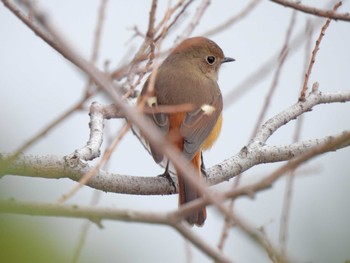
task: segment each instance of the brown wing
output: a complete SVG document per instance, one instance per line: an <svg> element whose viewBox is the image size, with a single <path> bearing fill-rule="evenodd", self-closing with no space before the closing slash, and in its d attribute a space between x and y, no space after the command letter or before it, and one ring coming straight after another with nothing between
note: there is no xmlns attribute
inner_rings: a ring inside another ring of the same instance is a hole
<svg viewBox="0 0 350 263"><path fill-rule="evenodd" d="M186 157L190 160L192 160L207 138L215 125L221 113L223 105L222 99L222 95L219 93L213 97L213 100L204 107L198 108L186 114L185 120L181 126L180 132L184 138L184 145L183 152ZM211 106L213 110L211 111L206 111L206 106Z"/></svg>
<svg viewBox="0 0 350 263"><path fill-rule="evenodd" d="M167 133L169 129L169 124L168 115L164 113L162 113L156 112L157 106L158 105L156 99L151 103L146 102L145 108L147 106L150 110L154 109L154 112L152 113L147 114L147 115L153 122L163 133ZM149 148L151 152L153 158L156 163L159 163L163 161L163 154L150 144L149 143ZM147 91L148 85L149 80L147 80L143 88L141 93L141 97L147 95L145 95ZM149 98L152 100L152 96Z"/></svg>
<svg viewBox="0 0 350 263"><path fill-rule="evenodd" d="M154 123L160 128L163 133L167 133L169 129L169 124L168 115L163 113L154 113L150 115L149 115L153 120ZM163 154L155 148L150 144L150 148L153 158L156 163L159 163L163 161Z"/></svg>

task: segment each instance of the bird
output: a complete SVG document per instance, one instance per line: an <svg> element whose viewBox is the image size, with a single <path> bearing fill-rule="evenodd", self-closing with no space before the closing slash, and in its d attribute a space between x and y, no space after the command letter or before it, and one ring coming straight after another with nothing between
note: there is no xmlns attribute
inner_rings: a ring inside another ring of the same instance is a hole
<svg viewBox="0 0 350 263"><path fill-rule="evenodd" d="M193 37L184 40L172 50L156 71L152 87L150 87L152 74L143 85L140 96L140 101L144 101L145 106L154 110L146 114L151 120L165 135L169 142L182 152L185 158L190 161L197 171L198 180L200 180L204 169L202 151L210 149L219 136L222 125L223 98L218 83L218 72L223 63L235 61L233 58L224 56L222 49L213 41L204 37ZM201 193L197 191L175 167L178 180L179 206L201 197ZM194 211L185 218L190 225L202 226L206 219L206 207ZM162 106L180 106L183 105L192 105L191 111L160 112L156 110ZM165 159L162 152L150 144L149 148L155 162L160 163ZM164 175L171 179L169 172L169 160L167 160Z"/></svg>

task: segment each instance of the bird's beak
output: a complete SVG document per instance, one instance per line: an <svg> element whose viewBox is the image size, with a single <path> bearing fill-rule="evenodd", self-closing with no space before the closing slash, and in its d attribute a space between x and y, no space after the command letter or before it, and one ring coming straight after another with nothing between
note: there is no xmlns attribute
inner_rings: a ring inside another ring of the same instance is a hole
<svg viewBox="0 0 350 263"><path fill-rule="evenodd" d="M235 61L235 59L230 57L224 57L222 61L220 62L222 63L231 62Z"/></svg>

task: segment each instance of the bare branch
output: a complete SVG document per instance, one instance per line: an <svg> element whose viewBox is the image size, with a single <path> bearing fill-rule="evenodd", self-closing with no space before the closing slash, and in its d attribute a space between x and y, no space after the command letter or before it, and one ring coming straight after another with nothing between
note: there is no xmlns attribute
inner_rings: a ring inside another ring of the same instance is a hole
<svg viewBox="0 0 350 263"><path fill-rule="evenodd" d="M209 185L217 184L228 180L258 164L264 163L284 161L304 153L313 147L325 144L336 135L319 138L278 146L271 146L264 144L267 140L277 129L318 104L325 103L350 101L350 91L325 93L315 92L309 95L304 102L298 102L279 114L267 121L252 141L237 154L226 160L208 169L208 177L207 181ZM87 163L76 163L72 166L61 157L51 156L34 156L28 155L21 156L1 174L8 174L49 178L69 178L77 182L85 173L91 169ZM174 190L165 178L154 177L156 178L112 174L101 170L86 184L89 186L103 191L120 193L144 195L173 194ZM8 155L0 155L0 161L6 162ZM350 143L349 142L339 148L347 147ZM174 182L177 183L177 178L173 177Z"/></svg>
<svg viewBox="0 0 350 263"><path fill-rule="evenodd" d="M303 87L300 94L299 99L301 101L305 99L305 97L307 90L308 81L311 74L311 71L313 67L316 57L316 55L319 49L319 47L327 29L332 19L328 18L325 23L321 30L320 34L317 40L311 56L309 65L307 70L305 74L305 77ZM342 2L339 2L333 7L333 11L335 11L340 7L341 3Z"/></svg>
<svg viewBox="0 0 350 263"><path fill-rule="evenodd" d="M78 218L86 218L100 225L101 225L101 220L116 220L130 222L139 222L155 224L166 224L169 220L168 215L163 213L155 212L149 212L133 211L129 209L119 209L107 207L97 207L51 203L22 202L11 200L0 200L0 213L6 213L23 214L32 215L55 216L60 216Z"/></svg>
<svg viewBox="0 0 350 263"><path fill-rule="evenodd" d="M226 242L229 234L229 230L236 224L227 217L225 217L224 224L223 226L221 235L217 246L219 250L223 250L225 242ZM233 185L233 189L236 189L238 186L239 185L242 174L238 174L240 175L237 175L236 180L235 180ZM234 209L233 211L234 208L235 200L233 197L230 201L229 208L233 213Z"/></svg>
<svg viewBox="0 0 350 263"><path fill-rule="evenodd" d="M95 64L97 61L100 48L101 39L103 26L105 21L105 14L107 7L108 0L101 0L100 7L99 5L98 17L96 26L95 30L95 34L94 38L92 51L91 58L90 60L92 64Z"/></svg>
<svg viewBox="0 0 350 263"><path fill-rule="evenodd" d="M211 1L209 0L202 0L202 2L200 6L198 7L196 12L192 20L184 31L175 41L175 43L177 43L185 38L186 38L191 35L191 34L195 28L199 23L200 20L204 14L210 4Z"/></svg>
<svg viewBox="0 0 350 263"><path fill-rule="evenodd" d="M304 163L313 158L317 156L326 152L333 151L341 148L345 145L350 145L350 130L337 136L331 136L327 142L314 147L313 147L304 153L292 159L272 173L267 177L254 184L248 186L242 187L233 191L228 195L233 198L243 194L246 195L250 195L260 190L266 189L270 187L275 181L287 172L296 169L300 164Z"/></svg>
<svg viewBox="0 0 350 263"><path fill-rule="evenodd" d="M304 102L299 102L291 106L285 110L273 117L269 120L265 122L252 140L261 143L265 143L268 139L276 130L290 121L301 115L301 114L310 110L315 106L319 104L337 102L344 102L350 100L350 91L338 92L334 92L330 93L324 92L322 93L316 90L315 90L306 98Z"/></svg>
<svg viewBox="0 0 350 263"><path fill-rule="evenodd" d="M295 9L302 12L322 17L329 18L333 20L350 21L350 14L348 13L338 14L340 13L335 12L335 10L324 10L302 4L298 1L282 0L271 0L271 1L281 5ZM342 1L338 3L341 5Z"/></svg>
<svg viewBox="0 0 350 263"><path fill-rule="evenodd" d="M102 144L103 140L103 127L104 129L103 118L104 120L103 111L99 108L103 108L97 103L92 103L90 110L90 118L91 120L89 124L90 130L90 137L86 145L80 149L74 151L71 155L67 157L67 160L75 160L79 159L87 161L92 160L100 156L100 148Z"/></svg>
<svg viewBox="0 0 350 263"><path fill-rule="evenodd" d="M127 209L121 209L106 207L97 207L74 205L27 202L20 202L12 200L0 200L0 213L6 213L47 216L57 216L77 218L86 218L100 226L102 225L101 220L115 220L129 222L136 222L167 225L171 226L205 253L210 257L219 262L233 262L224 255L224 254L207 243L188 226L183 223L178 221L174 221L173 213L149 212L151 211L144 212Z"/></svg>

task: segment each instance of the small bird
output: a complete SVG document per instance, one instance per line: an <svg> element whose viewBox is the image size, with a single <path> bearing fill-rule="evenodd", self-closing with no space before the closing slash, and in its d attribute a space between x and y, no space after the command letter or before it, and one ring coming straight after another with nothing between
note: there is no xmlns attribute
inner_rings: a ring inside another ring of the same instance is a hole
<svg viewBox="0 0 350 263"><path fill-rule="evenodd" d="M187 159L191 162L198 172L199 179L204 166L202 162L202 150L210 149L219 135L222 124L222 113L223 103L221 91L217 83L220 66L224 63L234 61L233 57L225 57L221 48L214 42L204 37L193 37L185 40L178 45L163 62L158 69L154 81L154 86L150 88L150 77L145 83L141 92L141 97L145 102L145 106L155 110L147 114L154 123L165 134L167 139L184 154ZM201 197L200 193L190 185L184 177L177 170L179 199L179 206ZM206 209L203 208L189 215L186 219L190 225L202 226L206 219ZM176 111L169 113L156 112L158 106L177 106L188 104L194 106L191 110L186 112ZM163 161L164 157L160 150L150 146L151 153L155 162L159 163ZM169 162L168 160L164 174L170 179L168 170Z"/></svg>

